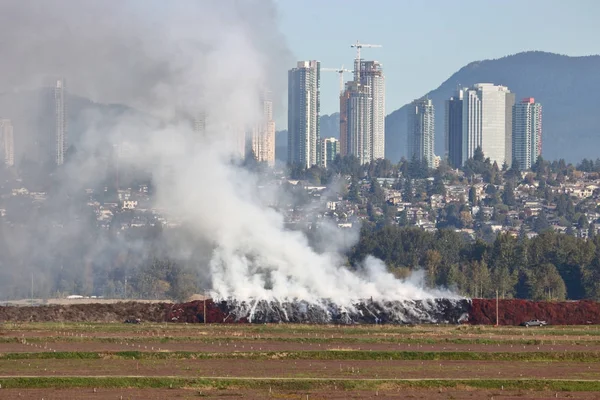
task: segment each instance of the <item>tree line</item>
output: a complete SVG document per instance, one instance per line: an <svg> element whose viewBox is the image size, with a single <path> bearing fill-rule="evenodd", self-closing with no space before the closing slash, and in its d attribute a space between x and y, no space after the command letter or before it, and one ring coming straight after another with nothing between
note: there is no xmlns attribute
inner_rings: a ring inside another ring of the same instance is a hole
<svg viewBox="0 0 600 400"><path fill-rule="evenodd" d="M491 242L469 240L460 233L447 229L441 229L434 233L425 231L419 228L388 225L380 228L372 224L365 224L362 229L359 242L349 253L349 264L358 269L367 255L372 255L384 261L392 273L399 278L404 278L417 269L425 273L425 284L430 287L444 287L466 296L479 298L494 297L497 291L502 298L517 298L539 300L566 300L589 299L600 300L600 236L595 236L588 240L548 231L530 239L525 236L517 237L501 233Z"/></svg>

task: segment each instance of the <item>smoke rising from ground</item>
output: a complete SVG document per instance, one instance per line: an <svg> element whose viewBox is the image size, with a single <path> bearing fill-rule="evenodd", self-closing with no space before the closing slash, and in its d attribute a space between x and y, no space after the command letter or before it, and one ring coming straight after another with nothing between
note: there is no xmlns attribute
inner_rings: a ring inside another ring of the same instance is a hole
<svg viewBox="0 0 600 400"><path fill-rule="evenodd" d="M352 241L342 240L338 229L328 229L328 241L317 253L302 233L285 229L283 215L266 204L277 202L278 191L256 193L260 178L232 161L239 155L239 135L260 119L260 95L265 88L272 91L276 106L282 103L287 70L293 61L278 29L276 9L270 1L183 1L125 0L116 2L65 0L13 0L0 3L0 34L5 62L0 65L0 87L5 93L49 85L57 77L65 77L72 93L106 103L122 103L140 111L111 115L111 124L105 123L106 114L85 115L87 125L77 143L78 151L55 184L54 191L68 198L97 183L100 167L106 158L101 146L116 144L129 150L119 166L151 172L155 193L155 205L170 220L183 221L186 237L167 237L161 251L194 267L217 298L282 300L295 298L312 301L328 297L343 305L364 298L395 300L430 298L449 295L442 292L426 292L417 282L395 280L380 260L368 258L358 273L347 270L342 252L352 246ZM102 259L107 248L101 236L90 237L83 258L93 264ZM61 241L60 237L33 246L40 257L55 252ZM200 110L207 114L206 136L193 131L191 122ZM63 231L78 237L85 230L79 222L66 218ZM122 245L143 253L143 243L123 240Z"/></svg>

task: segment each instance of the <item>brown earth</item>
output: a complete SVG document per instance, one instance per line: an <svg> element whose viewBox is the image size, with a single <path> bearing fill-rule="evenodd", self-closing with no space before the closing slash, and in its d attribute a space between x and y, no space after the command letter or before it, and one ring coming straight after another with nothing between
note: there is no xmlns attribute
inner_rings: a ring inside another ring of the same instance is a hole
<svg viewBox="0 0 600 400"><path fill-rule="evenodd" d="M189 400L203 398L215 398L225 400L243 399L252 400L274 399L305 400L307 395L310 400L382 399L459 400L476 400L487 399L506 400L529 399L548 399L563 398L585 400L599 399L597 393L583 392L576 393L485 390L450 389L415 390L409 389L393 390L344 392L331 389L327 389L316 391L282 391L272 390L270 394L267 390L218 390L184 389L95 389L60 389L30 389L26 390L12 389L1 389L0 398L30 400L62 400L66 399L79 400L149 400L182 399Z"/></svg>
<svg viewBox="0 0 600 400"><path fill-rule="evenodd" d="M141 338L135 341L126 339L112 343L106 343L90 341L66 341L46 340L31 342L25 344L17 342L5 343L0 343L0 353L17 352L42 352L55 350L59 352L97 352L134 351L173 351L221 353L242 352L280 352L303 351L338 351L349 350L372 351L407 351L430 352L600 352L600 344L588 345L580 345L561 343L553 343L531 345L483 344L449 344L437 343L433 344L377 343L346 343L342 341L335 343L310 343L271 341L247 341L241 340L229 343L220 343L217 338L213 343L205 343L177 341L170 342L146 341Z"/></svg>
<svg viewBox="0 0 600 400"><path fill-rule="evenodd" d="M122 322L126 319L131 318L138 318L143 321L152 322L163 322L172 305L167 303L157 303L124 302L122 303L53 305L46 305L31 307L0 306L0 321L25 322Z"/></svg>
<svg viewBox="0 0 600 400"><path fill-rule="evenodd" d="M487 379L571 379L600 380L600 363L546 362L442 361L340 360L243 360L235 361L223 359L199 360L131 360L115 359L83 360L29 359L27 360L0 360L0 376L115 376L133 376L156 377L174 376L196 378L200 377L209 378L252 378L287 379L293 378L308 379L453 379Z"/></svg>
<svg viewBox="0 0 600 400"><path fill-rule="evenodd" d="M128 318L137 318L147 322L169 322L192 323L204 322L205 315L208 322L221 322L227 319L227 314L209 299L205 301L199 300L179 304L144 302L119 302L97 299L97 303L87 303L90 299L79 300L67 300L62 304L34 306L0 306L0 321L25 322L121 322ZM543 319L554 325L573 325L600 324L600 303L591 301L551 302L538 302L512 299L499 301L499 325L518 325L530 319ZM473 299L469 312L469 324L490 325L496 323L496 301L492 299ZM240 322L247 322L243 318Z"/></svg>
<svg viewBox="0 0 600 400"><path fill-rule="evenodd" d="M516 328L418 326L414 327L370 326L243 325L127 324L66 324L6 323L2 330L0 353L83 351L97 352L138 351L186 351L212 353L233 352L338 351L351 350L395 351L524 352L530 351L559 352L600 352L600 330L594 326L561 328L553 327L538 329ZM555 361L551 362L467 361L328 360L258 359L229 360L224 358L202 359L114 359L108 355L100 359L0 359L0 376L27 377L118 376L267 379L342 379L356 381L374 379L508 379L551 379L600 380L600 362ZM399 389L392 382L378 393L366 391L339 391L332 387L303 391L272 391L247 389L243 385L225 390L179 389L168 390L132 389L78 389L67 390L43 389L14 390L0 387L0 399L121 399L139 399L192 398L257 399L271 398L290 399L323 399L378 398L417 399L489 399L558 398L589 399L600 398L596 393L478 390L462 387L450 389ZM513 344L393 343L385 340L419 339L442 340L446 337L456 339L490 339L499 338L544 340L541 344L517 345ZM115 343L103 342L110 337ZM555 343L548 338L559 338Z"/></svg>

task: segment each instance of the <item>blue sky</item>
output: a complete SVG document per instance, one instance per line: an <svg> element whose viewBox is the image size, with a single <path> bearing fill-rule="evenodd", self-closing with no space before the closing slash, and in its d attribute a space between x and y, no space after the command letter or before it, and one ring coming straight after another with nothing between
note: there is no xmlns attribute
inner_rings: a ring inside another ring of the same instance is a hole
<svg viewBox="0 0 600 400"><path fill-rule="evenodd" d="M540 50L576 56L581 55L600 54L600 0L361 0L278 0L282 30L296 59L316 59L321 61L323 67L345 67L351 70L355 52L349 45L356 41L383 45L382 49L363 49L363 58L379 60L383 64L386 77L386 109L388 113L435 88L456 71L471 61L494 58L529 50ZM337 98L339 85L338 74L331 72L322 73L322 115L338 111L339 105Z"/></svg>

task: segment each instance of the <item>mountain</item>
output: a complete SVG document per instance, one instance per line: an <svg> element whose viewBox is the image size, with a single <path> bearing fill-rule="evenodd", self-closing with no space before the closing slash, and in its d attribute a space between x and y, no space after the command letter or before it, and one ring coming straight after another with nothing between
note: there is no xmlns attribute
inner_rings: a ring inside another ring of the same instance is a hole
<svg viewBox="0 0 600 400"><path fill-rule="evenodd" d="M435 130L436 134L435 147L436 154L444 155L444 120L445 100L452 96L459 86L468 86L478 83L488 82L506 86L517 96L517 100L526 97L533 97L543 105L543 158L551 160L563 158L570 162L576 162L584 158L598 159L600 144L600 55L573 57L538 51L531 51L508 56L498 59L473 62L462 68L437 88L426 94L434 103L436 114ZM395 162L405 155L406 143L406 119L408 104L386 116L386 158Z"/></svg>
<svg viewBox="0 0 600 400"><path fill-rule="evenodd" d="M320 137L323 138L334 137L339 139L339 129L340 117L339 112L328 115L324 115L320 117Z"/></svg>

